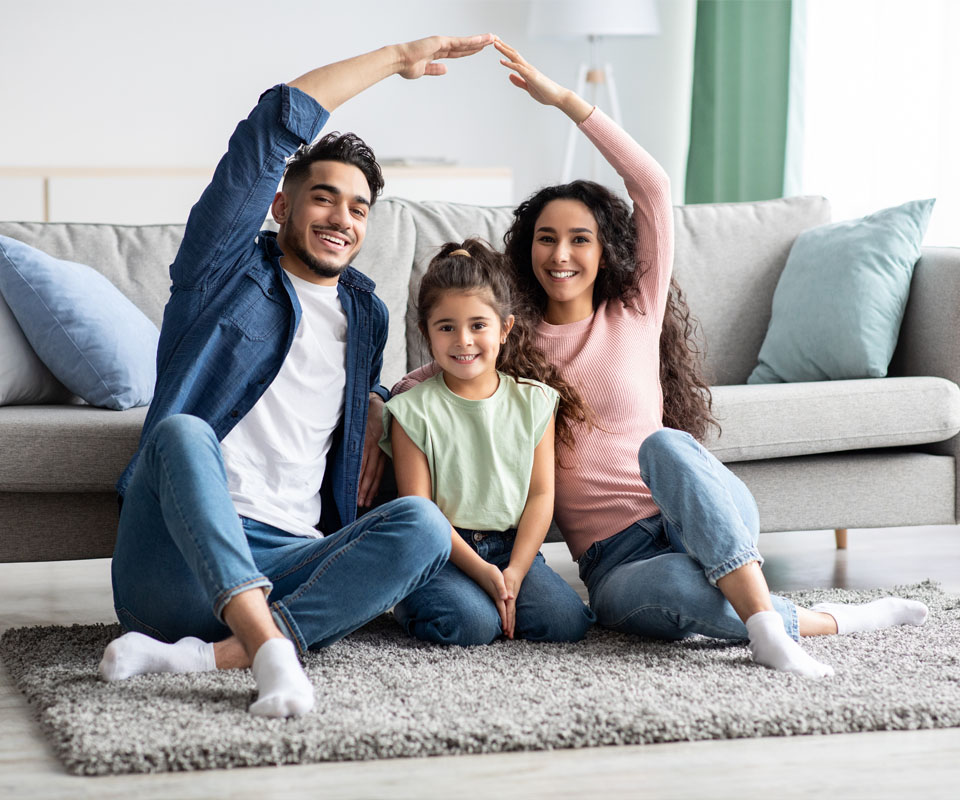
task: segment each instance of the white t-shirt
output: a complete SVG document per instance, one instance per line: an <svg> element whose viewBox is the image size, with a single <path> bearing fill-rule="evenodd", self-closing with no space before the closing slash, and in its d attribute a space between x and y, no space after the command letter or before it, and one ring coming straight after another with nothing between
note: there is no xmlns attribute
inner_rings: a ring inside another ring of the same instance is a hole
<svg viewBox="0 0 960 800"><path fill-rule="evenodd" d="M294 534L318 538L323 535L314 528L320 518L321 506L320 490L333 434L342 417L344 405L347 320L337 294L337 287L313 284L287 272L302 307L302 317L289 352L277 376L258 401L221 442L230 494L239 514L274 526Z"/></svg>

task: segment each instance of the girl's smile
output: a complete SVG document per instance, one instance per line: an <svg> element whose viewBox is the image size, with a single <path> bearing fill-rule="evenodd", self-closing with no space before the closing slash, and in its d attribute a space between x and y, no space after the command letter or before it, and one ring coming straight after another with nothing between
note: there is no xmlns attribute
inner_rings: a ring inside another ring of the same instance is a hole
<svg viewBox="0 0 960 800"><path fill-rule="evenodd" d="M500 384L496 368L501 345L513 324L512 315L502 324L495 310L479 291L469 293L448 291L434 304L427 322L427 332L432 354L443 371L446 385L455 393L468 399L482 399L492 396Z"/></svg>

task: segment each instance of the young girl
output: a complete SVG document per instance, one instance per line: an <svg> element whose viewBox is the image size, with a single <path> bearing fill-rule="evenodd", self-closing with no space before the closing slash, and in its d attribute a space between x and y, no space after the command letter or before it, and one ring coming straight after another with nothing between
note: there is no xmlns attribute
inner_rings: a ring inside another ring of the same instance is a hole
<svg viewBox="0 0 960 800"><path fill-rule="evenodd" d="M417 495L434 500L453 526L451 561L429 582L399 603L393 612L409 634L428 641L464 645L488 644L500 635L543 641L573 641L581 639L596 618L569 585L547 565L539 552L553 515L555 414L557 438L572 443L571 422L586 420L587 412L577 394L557 374L531 342L528 324L515 307L515 294L501 256L476 239L447 244L431 262L419 287L418 324L441 371L409 391L393 398L385 405L383 449L393 457L400 496Z"/></svg>

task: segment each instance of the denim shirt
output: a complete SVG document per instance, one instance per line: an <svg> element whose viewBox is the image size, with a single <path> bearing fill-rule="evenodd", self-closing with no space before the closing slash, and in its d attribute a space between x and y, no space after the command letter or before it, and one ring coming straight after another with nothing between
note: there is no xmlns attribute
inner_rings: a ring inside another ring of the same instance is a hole
<svg viewBox="0 0 960 800"><path fill-rule="evenodd" d="M314 140L330 114L305 93L282 84L265 92L247 119L240 122L210 184L191 211L178 254L170 268L172 294L165 307L158 348L156 390L143 427L138 450L116 485L123 496L144 443L157 423L169 416L183 412L207 421L220 442L259 399L277 375L293 341L302 313L295 291L280 264L282 254L274 233L259 230L281 179L286 160L302 143ZM355 520L359 476L370 391L389 396L379 384L388 321L386 306L373 294L375 283L349 266L341 275L336 289L347 320L346 379L344 413L327 458L320 528L329 533Z"/></svg>

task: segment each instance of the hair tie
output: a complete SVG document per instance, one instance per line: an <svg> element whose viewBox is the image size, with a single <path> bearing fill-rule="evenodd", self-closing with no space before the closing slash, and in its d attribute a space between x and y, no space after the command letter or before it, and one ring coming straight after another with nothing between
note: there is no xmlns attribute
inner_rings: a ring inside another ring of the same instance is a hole
<svg viewBox="0 0 960 800"><path fill-rule="evenodd" d="M467 257L471 257L471 254L465 249L461 248L453 251L448 254L448 256L455 256L462 255Z"/></svg>

